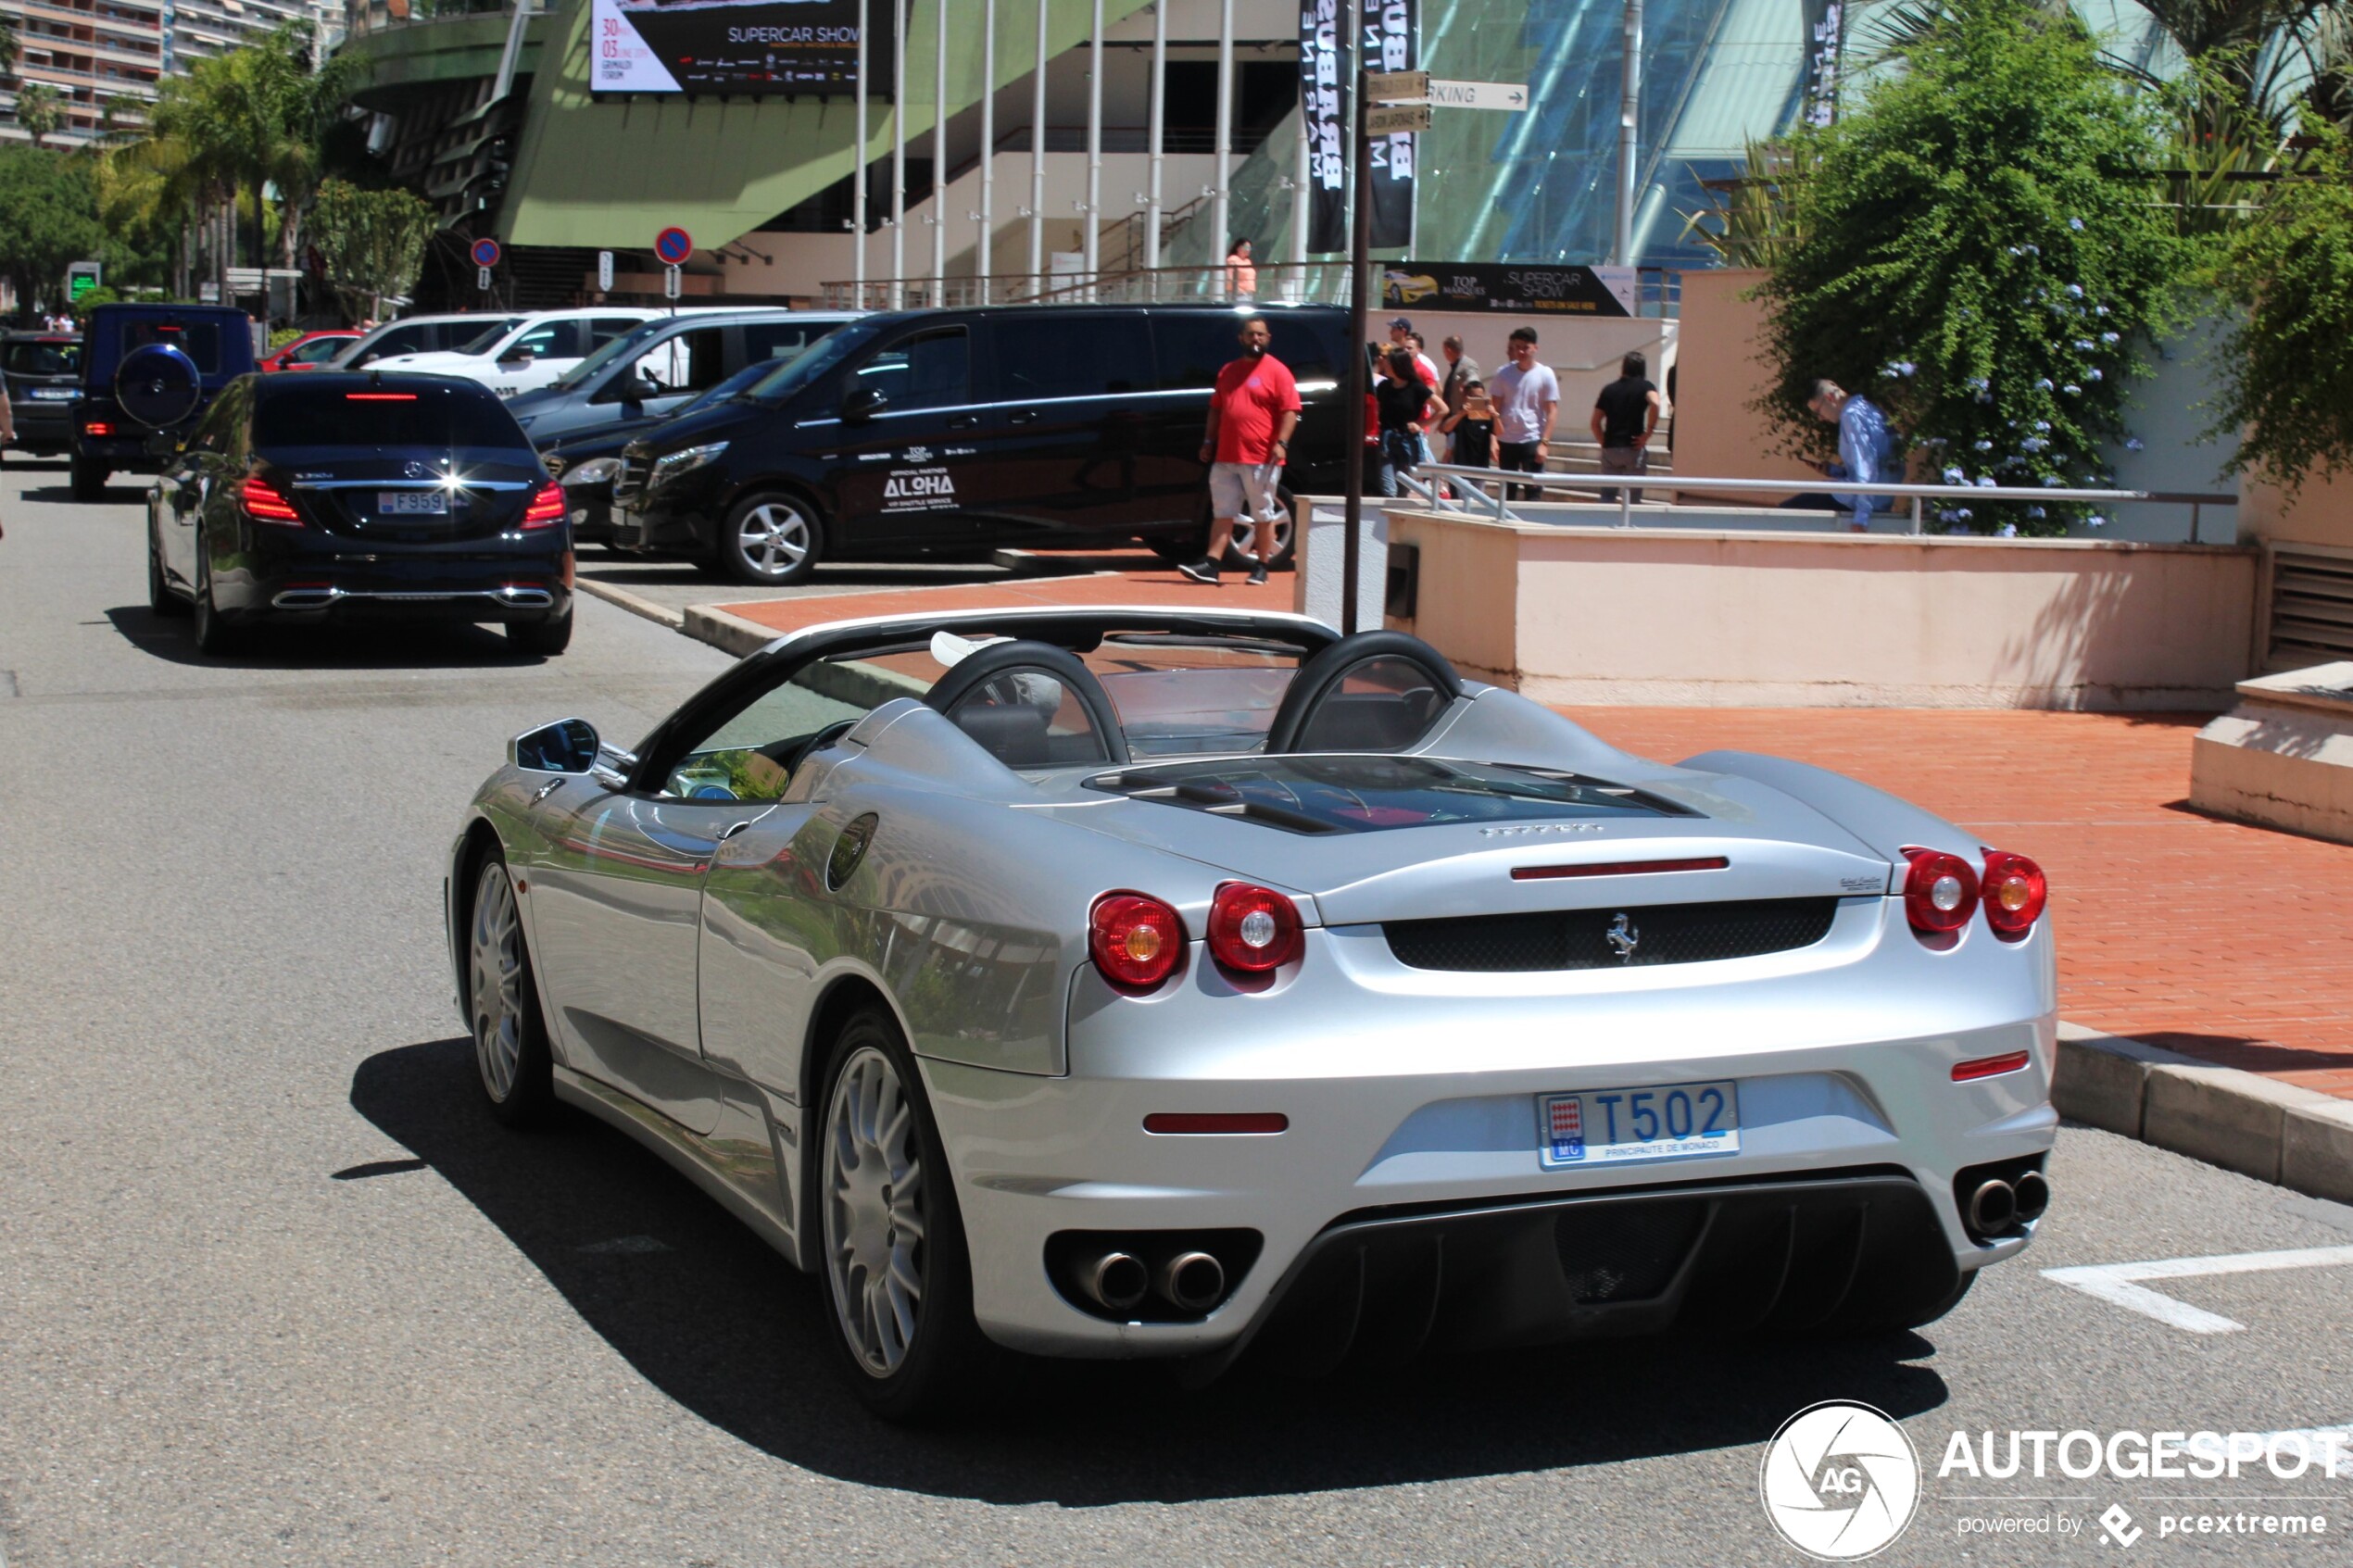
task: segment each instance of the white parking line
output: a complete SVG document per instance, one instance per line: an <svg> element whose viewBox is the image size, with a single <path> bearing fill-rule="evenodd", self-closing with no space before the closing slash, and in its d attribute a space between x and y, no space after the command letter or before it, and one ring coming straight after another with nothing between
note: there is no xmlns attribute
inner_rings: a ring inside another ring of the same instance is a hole
<svg viewBox="0 0 2353 1568"><path fill-rule="evenodd" d="M2246 1325L2149 1289L2135 1282L2353 1264L2353 1246L2346 1246L2113 1264L2067 1267L2041 1271L2045 1278L2190 1333L2220 1334L2244 1331Z"/></svg>

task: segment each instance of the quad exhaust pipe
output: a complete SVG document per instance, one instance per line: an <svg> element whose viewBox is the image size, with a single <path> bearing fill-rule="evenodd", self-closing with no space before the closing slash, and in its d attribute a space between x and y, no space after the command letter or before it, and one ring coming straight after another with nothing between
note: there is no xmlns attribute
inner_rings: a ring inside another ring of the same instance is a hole
<svg viewBox="0 0 2353 1568"><path fill-rule="evenodd" d="M2031 1223L2040 1218L2047 1209L2051 1195L2049 1182L2040 1172L2029 1171L2020 1176L2013 1185L2015 1217L2020 1223Z"/></svg>
<svg viewBox="0 0 2353 1568"><path fill-rule="evenodd" d="M1171 1253L1154 1269L1132 1252L1115 1248L1082 1255L1070 1265L1068 1278L1085 1299L1112 1313L1126 1314L1138 1309L1154 1292L1165 1304L1188 1315L1207 1312L1226 1298L1227 1282L1225 1267L1214 1254L1195 1248Z"/></svg>
<svg viewBox="0 0 2353 1568"><path fill-rule="evenodd" d="M1216 1258L1205 1251L1192 1250L1176 1253L1164 1262L1156 1279L1160 1295L1171 1304L1187 1312L1205 1312L1224 1298L1226 1287L1225 1270Z"/></svg>
<svg viewBox="0 0 2353 1568"><path fill-rule="evenodd" d="M2018 1218L2017 1192L2009 1182L1991 1178L1980 1184L1969 1196L1967 1210L1968 1228L1971 1235L1981 1240L1999 1236L2009 1230Z"/></svg>
<svg viewBox="0 0 2353 1568"><path fill-rule="evenodd" d="M1083 1295L1102 1308L1116 1312L1126 1312L1140 1305L1148 1293L1151 1274L1142 1261L1126 1251L1113 1250L1079 1261L1076 1283Z"/></svg>

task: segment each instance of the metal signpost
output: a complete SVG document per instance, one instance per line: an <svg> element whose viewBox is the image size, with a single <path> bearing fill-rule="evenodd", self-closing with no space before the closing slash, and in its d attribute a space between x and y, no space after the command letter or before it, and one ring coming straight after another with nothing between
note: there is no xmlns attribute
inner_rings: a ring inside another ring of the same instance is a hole
<svg viewBox="0 0 2353 1568"><path fill-rule="evenodd" d="M1372 136L1425 132L1432 125L1432 105L1512 111L1526 108L1525 84L1434 82L1425 69L1361 73L1353 109L1355 127L1352 162L1351 339L1344 428L1354 433L1368 394L1367 332L1371 264L1370 147ZM1358 457L1347 468L1344 513L1341 631L1348 634L1358 631L1365 464L1361 441L1355 443ZM1349 6L1348 37L1362 37L1361 0Z"/></svg>
<svg viewBox="0 0 2353 1568"><path fill-rule="evenodd" d="M492 269L498 264L502 252L499 244L494 238L484 237L474 241L470 249L470 256L477 266L477 286L479 291L486 293L492 288Z"/></svg>

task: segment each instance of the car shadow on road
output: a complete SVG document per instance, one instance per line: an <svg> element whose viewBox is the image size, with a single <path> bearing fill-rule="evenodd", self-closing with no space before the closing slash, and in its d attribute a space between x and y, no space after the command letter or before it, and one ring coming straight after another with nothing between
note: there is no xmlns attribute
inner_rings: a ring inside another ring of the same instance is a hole
<svg viewBox="0 0 2353 1568"><path fill-rule="evenodd" d="M985 1501L1088 1507L1393 1485L1595 1464L1693 1450L1760 1446L1792 1412L1823 1399L1864 1399L1901 1418L1942 1405L1947 1393L1919 1335L1853 1343L1629 1341L1346 1368L1331 1378L1305 1382L1248 1361L1206 1389L1184 1391L1160 1364L1022 1361L985 1419L941 1431L905 1431L878 1423L852 1398L827 1336L821 1284L789 1265L657 1158L598 1122L568 1113L545 1132L511 1133L492 1120L473 1082L471 1041L456 1037L384 1050L361 1062L351 1085L352 1107L474 1203L642 1377L689 1411L749 1444L808 1470L858 1483Z"/></svg>
<svg viewBox="0 0 2353 1568"><path fill-rule="evenodd" d="M107 486L95 501L78 501L69 483L26 488L19 493L19 498L26 502L93 506L111 504L137 505L146 499L148 490L117 484Z"/></svg>
<svg viewBox="0 0 2353 1568"><path fill-rule="evenodd" d="M240 641L225 655L205 655L196 649L188 617L162 617L144 604L108 608L103 613L118 633L140 651L172 663L226 670L336 670L527 667L547 662L542 655L517 653L499 629L460 622L360 623L337 626L263 625L245 629Z"/></svg>

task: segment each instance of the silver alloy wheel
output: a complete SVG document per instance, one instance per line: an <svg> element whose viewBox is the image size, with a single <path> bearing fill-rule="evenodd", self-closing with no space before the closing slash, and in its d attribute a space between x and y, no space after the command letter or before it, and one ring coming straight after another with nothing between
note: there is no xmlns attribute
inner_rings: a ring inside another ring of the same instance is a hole
<svg viewBox="0 0 2353 1568"><path fill-rule="evenodd" d="M888 1058L871 1045L855 1050L837 1076L825 1123L821 1195L827 1268L833 1300L847 1342L862 1368L875 1377L888 1377L902 1365L916 1336L924 1283L917 1255L925 1238L924 1172L915 1146L915 1110Z"/></svg>
<svg viewBox="0 0 2353 1568"><path fill-rule="evenodd" d="M1271 551L1262 556L1262 559L1271 562L1285 558L1290 552L1294 521L1287 515L1266 525L1271 543ZM1243 556L1259 555L1256 544L1259 524L1251 518L1244 516L1236 519L1232 538L1234 548Z"/></svg>
<svg viewBox="0 0 2353 1568"><path fill-rule="evenodd" d="M513 1091L523 1048L523 1010L524 956L515 900L505 867L495 859L484 868L473 902L470 947L471 1004L479 1073L493 1101L504 1102Z"/></svg>
<svg viewBox="0 0 2353 1568"><path fill-rule="evenodd" d="M808 519L795 507L781 501L767 501L748 509L738 521L736 546L741 559L749 571L761 578L783 578L799 567L809 555L814 542Z"/></svg>

